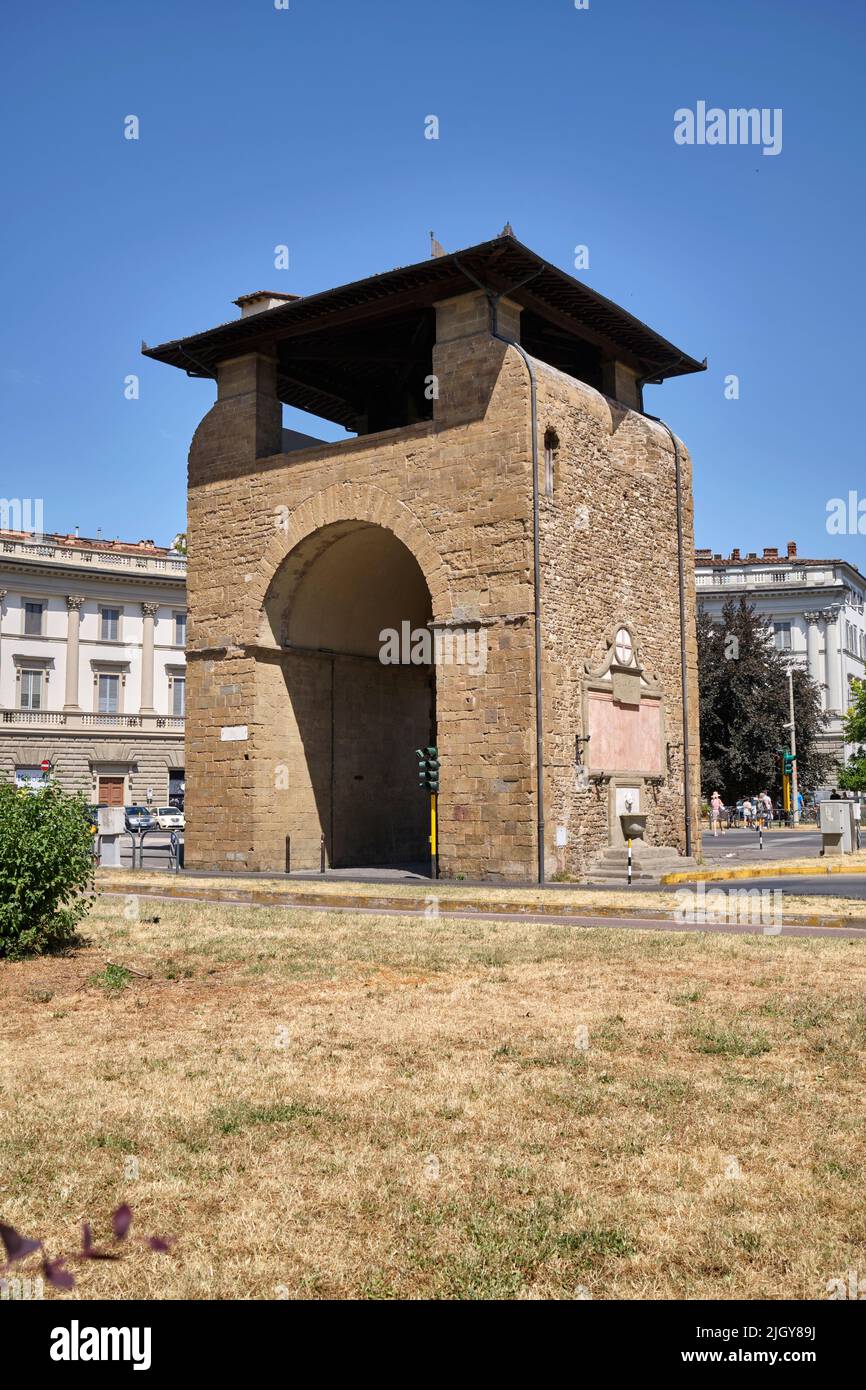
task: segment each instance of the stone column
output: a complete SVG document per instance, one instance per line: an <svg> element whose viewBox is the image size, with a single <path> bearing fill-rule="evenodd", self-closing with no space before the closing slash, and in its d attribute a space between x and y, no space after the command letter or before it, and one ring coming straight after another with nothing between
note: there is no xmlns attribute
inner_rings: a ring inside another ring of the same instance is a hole
<svg viewBox="0 0 866 1390"><path fill-rule="evenodd" d="M141 602L143 618L143 636L141 666L141 689L140 714L154 714L153 698L154 684L154 626L158 604L151 602Z"/></svg>
<svg viewBox="0 0 866 1390"><path fill-rule="evenodd" d="M840 712L844 710L840 660L840 606L835 606L824 610L823 614L826 624L826 664L828 695L827 708L831 711Z"/></svg>
<svg viewBox="0 0 866 1390"><path fill-rule="evenodd" d="M820 636L819 625L822 620L822 614L818 612L806 612L804 616L807 624L807 658L808 674L821 690L822 705L826 707L825 673L822 669L820 650Z"/></svg>
<svg viewBox="0 0 866 1390"><path fill-rule="evenodd" d="M2 622L3 618L4 602L8 590L0 590L0 678L2 678ZM0 708L2 708L2 701L0 701Z"/></svg>
<svg viewBox="0 0 866 1390"><path fill-rule="evenodd" d="M84 600L82 596L66 595L66 601L68 616L66 655L65 687L64 711L76 711L80 709L79 698L79 659L80 613Z"/></svg>

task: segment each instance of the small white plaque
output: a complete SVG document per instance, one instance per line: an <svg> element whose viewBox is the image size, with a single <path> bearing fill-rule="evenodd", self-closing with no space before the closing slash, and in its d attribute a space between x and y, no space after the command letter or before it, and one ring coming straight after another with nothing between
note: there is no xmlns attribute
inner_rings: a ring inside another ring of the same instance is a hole
<svg viewBox="0 0 866 1390"><path fill-rule="evenodd" d="M567 830L565 826L556 826L556 847L565 847L567 844Z"/></svg>
<svg viewBox="0 0 866 1390"><path fill-rule="evenodd" d="M221 730L221 741L244 741L248 739L248 726L243 725L241 726L223 726Z"/></svg>

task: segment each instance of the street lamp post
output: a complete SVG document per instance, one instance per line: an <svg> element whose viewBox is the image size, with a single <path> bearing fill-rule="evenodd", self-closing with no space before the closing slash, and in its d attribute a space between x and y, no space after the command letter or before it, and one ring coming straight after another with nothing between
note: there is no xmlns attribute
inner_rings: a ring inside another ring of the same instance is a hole
<svg viewBox="0 0 866 1390"><path fill-rule="evenodd" d="M790 734L791 766L791 806L793 823L795 827L799 826L799 805L798 776L796 754L796 742L793 687L793 674L790 665L788 671Z"/></svg>

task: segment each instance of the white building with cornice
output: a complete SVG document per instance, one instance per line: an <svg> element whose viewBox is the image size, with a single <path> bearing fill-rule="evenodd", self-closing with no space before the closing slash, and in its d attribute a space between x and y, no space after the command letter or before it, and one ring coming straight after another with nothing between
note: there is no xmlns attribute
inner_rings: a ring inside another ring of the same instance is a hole
<svg viewBox="0 0 866 1390"><path fill-rule="evenodd" d="M92 803L165 805L184 790L185 649L186 641L186 556L146 541L134 543L0 529L0 780L31 786L43 776L43 762L67 790L81 790Z"/></svg>
<svg viewBox="0 0 866 1390"><path fill-rule="evenodd" d="M851 682L866 676L866 622L863 614L866 579L852 564L841 559L806 559L798 556L796 543L789 542L784 553L770 547L743 555L737 548L727 556L704 549L695 550L697 605L718 623L727 600L745 598L767 622L777 648L805 667L822 692L823 706L829 717L823 740L828 752L841 761L852 750L844 744L841 717L851 704Z"/></svg>

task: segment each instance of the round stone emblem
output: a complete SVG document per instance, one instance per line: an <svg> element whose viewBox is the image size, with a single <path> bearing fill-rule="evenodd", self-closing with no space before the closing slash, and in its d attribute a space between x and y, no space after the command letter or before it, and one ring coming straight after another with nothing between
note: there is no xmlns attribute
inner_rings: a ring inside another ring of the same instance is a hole
<svg viewBox="0 0 866 1390"><path fill-rule="evenodd" d="M630 634L626 628L622 627L617 632L615 638L615 653L617 661L620 665L627 666L632 663L633 651L632 640Z"/></svg>

